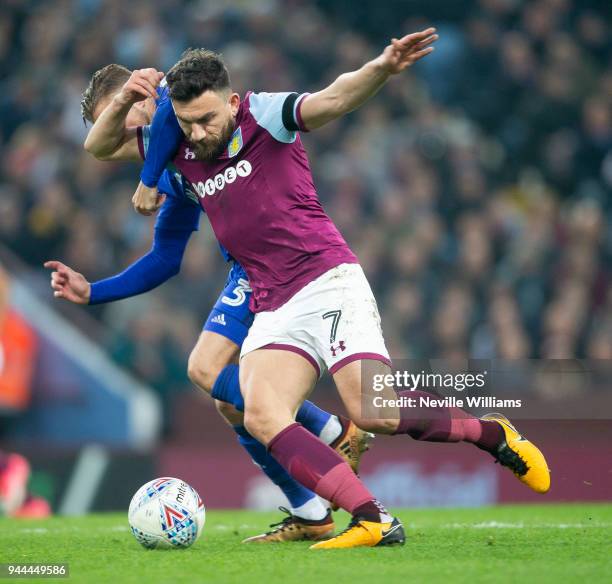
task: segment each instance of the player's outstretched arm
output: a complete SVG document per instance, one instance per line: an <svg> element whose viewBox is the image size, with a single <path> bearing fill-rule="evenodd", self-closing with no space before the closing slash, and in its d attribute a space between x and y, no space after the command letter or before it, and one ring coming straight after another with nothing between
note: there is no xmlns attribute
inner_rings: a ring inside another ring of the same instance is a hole
<svg viewBox="0 0 612 584"><path fill-rule="evenodd" d="M391 75L398 74L433 51L434 47L430 45L438 39L435 28L429 28L422 31L407 35L400 39L393 38L382 54L356 71L342 74L328 87L305 98L301 106L301 116L304 126L308 129L315 129L359 107L382 87Z"/></svg>
<svg viewBox="0 0 612 584"><path fill-rule="evenodd" d="M83 147L98 159L103 160L140 160L137 138L136 128L126 128L126 118L131 108L136 102L141 101L149 97L157 98L157 87L163 77L163 73L159 72L152 68L133 71L130 77L119 92L113 97L108 105L100 115L88 133Z"/></svg>
<svg viewBox="0 0 612 584"><path fill-rule="evenodd" d="M115 301L145 293L159 286L175 275L179 273L185 249L191 233L190 231L176 231L156 229L152 249L122 272L116 275L90 284L82 275L58 261L47 261L44 266L52 270L51 283L55 298L62 298L74 303L95 305Z"/></svg>

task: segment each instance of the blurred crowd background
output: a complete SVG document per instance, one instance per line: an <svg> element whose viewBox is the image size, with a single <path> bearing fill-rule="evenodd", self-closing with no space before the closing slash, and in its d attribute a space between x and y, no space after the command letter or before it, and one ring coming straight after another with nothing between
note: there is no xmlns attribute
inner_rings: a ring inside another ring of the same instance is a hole
<svg viewBox="0 0 612 584"><path fill-rule="evenodd" d="M79 99L93 72L112 61L134 68L153 66L166 71L187 46L207 46L225 54L235 90L314 91L378 54L390 38L434 24L441 35L435 53L389 84L367 106L339 121L304 137L322 203L360 259L378 298L386 338L393 357L612 358L612 17L609 3L584 0L492 0L411 2L264 0L221 2L90 0L4 0L0 9L0 240L46 281L42 263L49 258L61 260L93 281L116 273L150 249L153 221L133 213L130 200L137 182L138 166L97 162L81 148L87 131L80 116ZM135 299L101 307L83 308L103 324L103 342L115 359L165 395L191 389L186 375L186 358L228 274L205 218L199 233L191 239L180 275L156 291Z"/></svg>

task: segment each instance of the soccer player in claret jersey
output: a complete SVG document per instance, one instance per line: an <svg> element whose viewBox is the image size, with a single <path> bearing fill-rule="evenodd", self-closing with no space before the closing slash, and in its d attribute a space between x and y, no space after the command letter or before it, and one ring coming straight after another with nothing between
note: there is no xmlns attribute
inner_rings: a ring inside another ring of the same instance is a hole
<svg viewBox="0 0 612 584"><path fill-rule="evenodd" d="M293 413L307 395L324 367L329 370L352 420L364 430L387 434L408 434L414 439L444 442L467 441L486 451L534 490L545 493L549 487L549 472L543 454L499 415L479 419L457 408L431 407L417 398L432 396L422 391L406 392L417 401L417 407L401 409L382 419L361 414L362 365L386 374L391 363L382 335L376 302L356 258L320 205L298 132L313 130L359 107L388 80L431 52L437 36L432 28L391 41L380 55L356 71L343 74L325 89L311 94L283 93L248 93L242 98L231 90L228 71L218 55L203 49L188 50L166 76L174 111L184 137L179 135L170 115L159 134L151 133L148 146L152 164L140 177L152 181L171 160L191 184L209 218L218 239L245 268L253 291L251 304L256 316L241 351L241 385L245 398L245 424L296 480L353 514L348 528L332 539L312 545L312 549L324 549L401 544L406 539L400 522L388 513L339 455L296 422ZM147 212L157 207L157 194L153 183L140 184L133 199L136 208ZM169 144L180 145L175 153L167 152ZM141 144L146 137L142 130L138 134Z"/></svg>
<svg viewBox="0 0 612 584"><path fill-rule="evenodd" d="M237 433L239 442L268 477L282 489L290 504L289 515L266 533L250 538L245 542L268 542L323 539L332 535L334 526L329 510L314 493L297 482L273 458L244 428L242 411L244 407L238 379L238 367L234 362L254 317L248 307L251 293L246 273L221 245L222 253L231 266L226 284L204 325L203 331L189 359L189 377L199 387L213 395L218 410ZM152 250L121 273L101 281L90 284L82 275L58 261L49 261L44 265L52 270L51 283L55 296L80 304L97 304L114 301L140 294L157 287L179 272L184 251L191 235L198 228L201 210L196 198L176 169L163 173L159 184L162 206L156 221ZM146 99L138 89L144 82L142 76L153 71L132 71L114 63L96 72L84 94L82 109L84 119L93 123L103 114L110 126L104 149L93 150L97 157L107 160L140 159L146 150L131 149L130 136L135 136L135 126L149 123L158 105L167 101L166 88L156 87L157 99ZM346 418L328 413L310 402L304 402L296 415L303 425L338 451L357 473L361 455L367 448L369 434L360 430ZM153 75L152 79L161 79L160 75Z"/></svg>

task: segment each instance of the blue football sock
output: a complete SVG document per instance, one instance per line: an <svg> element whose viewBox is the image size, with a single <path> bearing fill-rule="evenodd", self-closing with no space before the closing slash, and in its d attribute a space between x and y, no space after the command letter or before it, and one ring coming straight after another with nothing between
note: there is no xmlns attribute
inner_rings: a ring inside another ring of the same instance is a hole
<svg viewBox="0 0 612 584"><path fill-rule="evenodd" d="M231 364L226 366L219 374L213 386L211 394L213 398L233 405L238 410L244 412L244 401L240 390L239 377L239 366L235 364Z"/></svg>
<svg viewBox="0 0 612 584"><path fill-rule="evenodd" d="M255 463L260 466L263 472L280 488L287 498L292 508L299 508L317 495L303 486L290 476L287 472L269 453L266 447L250 435L244 426L232 426L238 435L238 441L247 451Z"/></svg>
<svg viewBox="0 0 612 584"><path fill-rule="evenodd" d="M317 436L320 436L321 432L326 424L333 415L321 409L311 402L306 400L299 409L296 416L296 421L303 425L308 431Z"/></svg>

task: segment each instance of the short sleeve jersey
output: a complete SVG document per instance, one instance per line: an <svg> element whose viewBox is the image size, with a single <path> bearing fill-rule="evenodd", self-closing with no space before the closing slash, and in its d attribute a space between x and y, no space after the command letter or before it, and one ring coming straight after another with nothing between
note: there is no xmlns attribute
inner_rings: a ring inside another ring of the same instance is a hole
<svg viewBox="0 0 612 584"><path fill-rule="evenodd" d="M298 132L305 129L300 114L300 109L306 94L286 93L247 93L236 116L234 133L224 153L212 162L196 160L190 142L182 141L173 163L191 185L208 217L218 240L246 270L252 288L251 309L255 312L274 310L282 305L307 284L330 269L342 263L356 263L357 259L319 202L307 157Z"/></svg>

